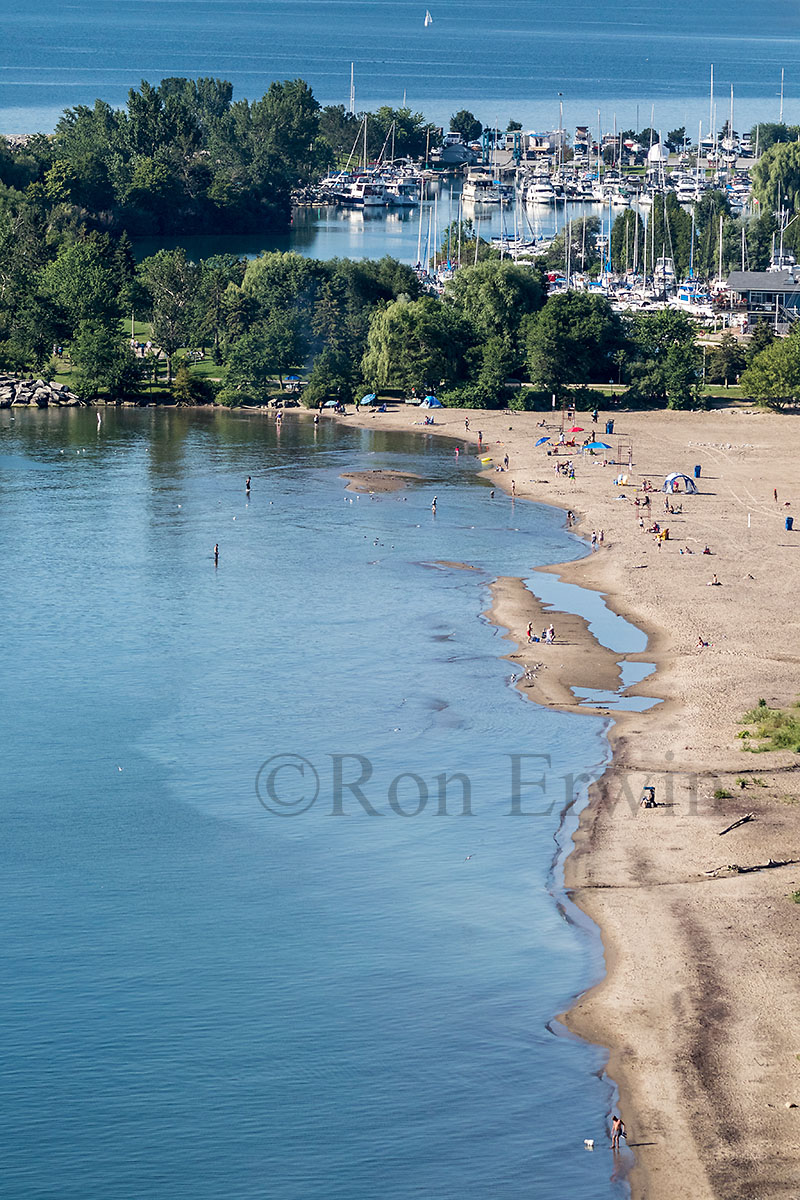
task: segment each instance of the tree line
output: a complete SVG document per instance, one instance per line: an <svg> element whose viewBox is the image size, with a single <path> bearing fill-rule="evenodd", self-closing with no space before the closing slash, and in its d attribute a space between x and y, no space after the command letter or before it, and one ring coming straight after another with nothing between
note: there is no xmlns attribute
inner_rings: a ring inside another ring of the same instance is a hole
<svg viewBox="0 0 800 1200"><path fill-rule="evenodd" d="M0 219L0 370L57 372L53 348L66 345L80 392L117 399L134 397L160 376L163 362L172 396L186 402L214 402L232 405L263 402L289 372L306 375L305 402L316 405L327 398L350 402L366 389L408 394L432 389L447 405L534 407L566 395L600 382L627 386L629 401L683 407L702 404L702 374L693 325L685 315L668 311L628 318L615 312L604 298L574 291L549 297L542 269L487 257L457 271L441 297L423 294L415 271L393 259L316 261L293 253L266 253L250 261L223 254L193 263L182 249L162 250L136 265L128 237L68 228L57 235L32 205L25 205ZM132 314L148 322L152 345L145 357L135 354L125 327ZM199 348L212 360L215 382L195 377L183 352ZM746 365L729 346L717 371L728 379ZM585 390L586 405L597 400Z"/></svg>
<svg viewBox="0 0 800 1200"><path fill-rule="evenodd" d="M97 230L125 230L132 236L170 233L231 232L287 228L290 223L292 190L345 162L357 141L356 162L364 140L357 135L366 120L367 157L372 159L391 143L396 156L424 154L432 130L420 113L384 107L371 114L349 114L342 105L322 108L303 79L272 83L260 100L234 100L232 84L219 79L166 78L156 87L145 81L129 93L126 107L117 110L101 100L65 110L51 138L41 135L29 138L24 148L14 151L0 138L0 205L12 195L24 196L49 221L59 226L75 221Z"/></svg>

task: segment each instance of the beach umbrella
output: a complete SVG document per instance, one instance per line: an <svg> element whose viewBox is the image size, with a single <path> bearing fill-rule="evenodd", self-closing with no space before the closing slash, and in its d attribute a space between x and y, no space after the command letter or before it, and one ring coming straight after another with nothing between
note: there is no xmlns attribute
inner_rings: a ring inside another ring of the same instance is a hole
<svg viewBox="0 0 800 1200"><path fill-rule="evenodd" d="M584 431L583 427L573 426L570 430L571 433L583 432Z"/></svg>
<svg viewBox="0 0 800 1200"><path fill-rule="evenodd" d="M584 449L611 449L610 445L602 442L596 441L590 442L592 443L587 443L584 447Z"/></svg>
<svg viewBox="0 0 800 1200"><path fill-rule="evenodd" d="M324 402L323 407L326 408L337 407L338 401L332 399Z"/></svg>
<svg viewBox="0 0 800 1200"><path fill-rule="evenodd" d="M370 393L361 398L359 402L360 405L368 405L376 402L377 398L376 394Z"/></svg>
<svg viewBox="0 0 800 1200"><path fill-rule="evenodd" d="M290 375L286 376L287 381L291 382L292 381L299 381L299 377L296 375Z"/></svg>
<svg viewBox="0 0 800 1200"><path fill-rule="evenodd" d="M543 436L536 441L535 446L537 447L541 445L550 441L550 438L547 436Z"/></svg>

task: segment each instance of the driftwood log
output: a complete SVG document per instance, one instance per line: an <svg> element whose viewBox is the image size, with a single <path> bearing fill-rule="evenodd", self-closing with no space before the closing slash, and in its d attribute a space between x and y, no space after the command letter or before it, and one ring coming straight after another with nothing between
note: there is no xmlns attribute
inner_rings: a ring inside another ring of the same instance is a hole
<svg viewBox="0 0 800 1200"><path fill-rule="evenodd" d="M799 860L774 860L770 859L767 863L748 866L740 866L736 864L724 865L704 872L705 876L710 877L714 876L722 872L727 871L736 874L743 874L755 872L773 868L778 868L790 865L795 865Z"/></svg>
<svg viewBox="0 0 800 1200"><path fill-rule="evenodd" d="M731 824L720 832L718 836L722 836L739 827L755 819L755 814L751 812Z"/></svg>

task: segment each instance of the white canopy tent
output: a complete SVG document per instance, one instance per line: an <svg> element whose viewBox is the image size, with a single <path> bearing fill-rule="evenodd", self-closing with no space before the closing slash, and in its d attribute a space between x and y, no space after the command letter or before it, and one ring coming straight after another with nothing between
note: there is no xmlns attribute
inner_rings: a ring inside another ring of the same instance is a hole
<svg viewBox="0 0 800 1200"><path fill-rule="evenodd" d="M674 492L676 489L674 483L683 484L683 490L688 494L696 494L698 490L694 480L690 477L681 473L675 472L668 475L665 480L661 490L664 492Z"/></svg>

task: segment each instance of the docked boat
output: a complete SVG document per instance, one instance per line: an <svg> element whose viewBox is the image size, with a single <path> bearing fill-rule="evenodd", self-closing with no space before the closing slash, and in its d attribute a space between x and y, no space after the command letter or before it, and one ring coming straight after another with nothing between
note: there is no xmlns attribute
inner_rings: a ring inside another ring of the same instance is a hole
<svg viewBox="0 0 800 1200"><path fill-rule="evenodd" d="M382 182L375 179L365 179L359 178L345 186L341 194L341 203L346 207L367 208L380 208L387 206L386 190Z"/></svg>
<svg viewBox="0 0 800 1200"><path fill-rule="evenodd" d="M476 204L500 204L503 199L501 191L494 178L494 173L487 167L474 167L469 169L462 190L462 199L465 203Z"/></svg>

